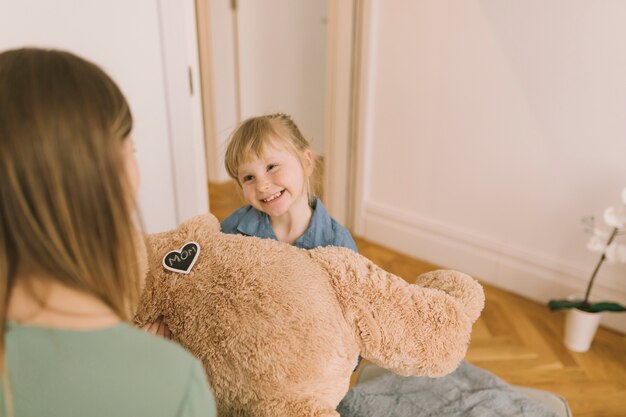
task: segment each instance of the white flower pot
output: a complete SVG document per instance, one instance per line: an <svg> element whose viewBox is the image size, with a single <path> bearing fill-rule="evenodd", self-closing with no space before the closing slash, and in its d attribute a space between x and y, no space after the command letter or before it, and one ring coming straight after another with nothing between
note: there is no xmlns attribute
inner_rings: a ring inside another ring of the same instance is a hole
<svg viewBox="0 0 626 417"><path fill-rule="evenodd" d="M567 348L576 352L586 352L589 348L592 342L600 322L601 317L601 313L590 313L574 308L570 308L567 313L565 324L565 332L564 341Z"/></svg>

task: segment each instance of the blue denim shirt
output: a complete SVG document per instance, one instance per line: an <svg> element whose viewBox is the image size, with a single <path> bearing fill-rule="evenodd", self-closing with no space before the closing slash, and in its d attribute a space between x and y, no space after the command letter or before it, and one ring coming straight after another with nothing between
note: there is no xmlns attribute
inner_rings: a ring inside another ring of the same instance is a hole
<svg viewBox="0 0 626 417"><path fill-rule="evenodd" d="M309 225L304 234L295 241L293 245L300 248L311 249L318 247L331 246L345 247L357 252L356 244L348 230L331 218L320 200L316 199L313 205L313 214ZM235 211L221 223L222 232L229 234L238 234L278 240L271 226L268 215L248 205L240 208Z"/></svg>

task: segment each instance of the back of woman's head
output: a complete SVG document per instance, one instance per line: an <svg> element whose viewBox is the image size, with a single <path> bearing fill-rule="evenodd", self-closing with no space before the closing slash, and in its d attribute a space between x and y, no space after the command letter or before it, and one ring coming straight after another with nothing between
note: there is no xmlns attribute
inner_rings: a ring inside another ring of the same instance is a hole
<svg viewBox="0 0 626 417"><path fill-rule="evenodd" d="M97 66L67 52L37 49L20 49L0 53L0 292L0 326L4 327L8 294L17 274L38 274L51 277L71 287L88 292L102 300L121 318L129 319L139 293L132 212L134 197L126 175L122 147L132 128L132 118L127 102L114 82Z"/></svg>

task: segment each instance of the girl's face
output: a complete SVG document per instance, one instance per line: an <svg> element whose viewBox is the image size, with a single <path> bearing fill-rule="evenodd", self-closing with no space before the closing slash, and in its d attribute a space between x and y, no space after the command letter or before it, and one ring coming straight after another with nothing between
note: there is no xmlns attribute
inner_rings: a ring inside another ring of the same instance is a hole
<svg viewBox="0 0 626 417"><path fill-rule="evenodd" d="M302 156L302 161L281 145L270 142L264 146L263 154L260 158L252 154L247 160L238 166L238 179L242 187L244 196L248 203L258 210L266 213L271 217L279 217L295 207L308 207L308 199L306 185L307 178L311 175L313 168L313 158L311 150L306 150Z"/></svg>
<svg viewBox="0 0 626 417"><path fill-rule="evenodd" d="M123 140L123 145L122 149L125 166L125 169L132 194L132 200L136 201L137 196L139 187L139 171L137 163L134 154L134 143L131 137L129 137Z"/></svg>

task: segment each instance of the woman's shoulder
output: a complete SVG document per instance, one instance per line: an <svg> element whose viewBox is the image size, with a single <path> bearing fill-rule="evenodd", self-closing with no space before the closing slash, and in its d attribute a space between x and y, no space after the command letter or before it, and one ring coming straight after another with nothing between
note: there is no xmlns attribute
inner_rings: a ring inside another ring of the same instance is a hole
<svg viewBox="0 0 626 417"><path fill-rule="evenodd" d="M215 402L207 384L206 377L201 362L182 347L176 343L150 334L142 330L129 326L124 326L122 330L126 335L126 341L131 347L130 356L136 358L132 361L137 367L129 372L133 373L139 372L143 375L155 375L152 388L145 389L146 399L158 392L163 393L165 399L169 398L182 401L182 408L179 415L192 416L198 415L215 416L216 412ZM164 392L162 381L165 381L167 388Z"/></svg>
<svg viewBox="0 0 626 417"><path fill-rule="evenodd" d="M15 325L11 323L7 333L7 352L10 366L17 375L29 375L28 369L35 369L43 377L39 380L15 379L15 390L19 390L22 397L27 398L44 389L56 392L57 397L64 400L52 407L57 411L46 415L69 415L58 411L65 409L64 402L77 392L81 392L86 404L96 401L102 402L102 413L93 415L113 415L116 408L119 415L128 415L128 409L143 410L140 414L156 416L175 415L181 407L188 407L190 402L200 404L202 415L215 415L215 405L207 384L201 363L183 348L175 343L152 335L125 323L101 329L89 330L77 330ZM38 410L27 415L44 415L39 411L50 404L30 401L16 406L24 410ZM68 369L72 369L72 378L61 379L54 387L49 387L47 376L63 374ZM108 390L110 396L103 400L100 394Z"/></svg>
<svg viewBox="0 0 626 417"><path fill-rule="evenodd" d="M131 355L135 352L144 352L150 349L152 355L167 356L186 361L193 361L193 357L179 345L170 341L153 335L124 322L101 328L89 329L79 329L22 324L9 320L7 324L7 341L18 346L29 346L33 348L25 352L30 354L37 353L37 350L46 351L54 351L50 348L56 345L61 347L74 346L78 351L85 352L85 356L96 351L100 353L110 353L120 355Z"/></svg>
<svg viewBox="0 0 626 417"><path fill-rule="evenodd" d="M108 349L109 361L116 361L117 374L121 376L126 373L125 377L127 381L135 381L135 385L139 383L139 379L143 380L147 392L163 392L167 390L169 398L182 398L194 379L203 374L202 366L199 360L178 344L172 341L156 336L127 324L118 325L116 334L111 334ZM146 375L155 375L155 378L146 378ZM101 352L102 357L108 355ZM142 375L141 379L135 375ZM166 386L162 384L167 381Z"/></svg>
<svg viewBox="0 0 626 417"><path fill-rule="evenodd" d="M161 359L166 360L170 363L179 364L190 364L196 360L193 356L178 344L172 341L159 337L153 335L129 325L124 324L119 326L119 343L130 351L143 352L150 351L151 360Z"/></svg>

